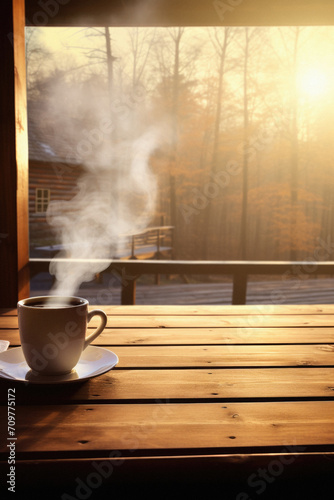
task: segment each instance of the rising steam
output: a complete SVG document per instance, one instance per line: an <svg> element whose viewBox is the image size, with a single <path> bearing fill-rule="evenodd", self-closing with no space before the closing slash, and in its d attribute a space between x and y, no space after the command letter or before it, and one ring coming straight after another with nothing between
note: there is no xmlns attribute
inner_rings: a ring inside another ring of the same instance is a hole
<svg viewBox="0 0 334 500"><path fill-rule="evenodd" d="M108 267L107 259L112 259L125 240L126 236L146 228L153 214L156 195L156 182L149 165L150 156L158 144L161 137L162 129L149 125L143 115L144 99L139 99L132 107L128 105L120 112L110 112L110 107L104 102L94 102L95 126L84 134L86 143L80 140L83 132L79 129L79 137L76 142L76 151L80 150L81 156L76 153L76 159L84 164L84 170L79 179L77 192L70 201L55 201L50 203L48 211L48 222L52 226L63 249L57 254L56 258L75 259L77 262L53 260L50 266L50 273L56 277L56 284L51 291L52 295L73 296L82 282L91 281L95 275Z"/></svg>

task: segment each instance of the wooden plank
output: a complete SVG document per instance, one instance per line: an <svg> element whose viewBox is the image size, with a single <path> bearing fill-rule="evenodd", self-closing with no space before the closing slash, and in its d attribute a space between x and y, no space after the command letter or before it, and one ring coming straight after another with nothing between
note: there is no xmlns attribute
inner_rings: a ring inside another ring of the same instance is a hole
<svg viewBox="0 0 334 500"><path fill-rule="evenodd" d="M279 327L305 327L309 326L316 327L332 327L334 323L334 316L328 315L286 315L286 316L258 314L259 315L239 316L199 316L155 316L133 317L129 316L125 317L120 316L116 317L111 317L108 324L113 327L118 328L181 328L197 328L236 327L250 327L254 328Z"/></svg>
<svg viewBox="0 0 334 500"><path fill-rule="evenodd" d="M318 305L314 304L306 305L260 305L214 305L210 306L202 305L198 306L188 305L135 305L131 306L119 305L113 305L89 306L92 307L100 307L104 309L108 315L114 316L119 315L126 316L131 315L161 315L166 316L170 315L175 316L202 315L200 316L210 315L208 316L217 315L259 315L257 314L289 315L293 314L295 315L330 314L334 314L334 305L330 304Z"/></svg>
<svg viewBox="0 0 334 500"><path fill-rule="evenodd" d="M17 329L18 327L18 320L17 316L2 316L0 320L0 325L1 329Z"/></svg>
<svg viewBox="0 0 334 500"><path fill-rule="evenodd" d="M149 369L123 369L115 368L107 373L81 384L53 385L51 391L46 391L46 385L28 385L0 379L0 403L7 406L7 393L6 388L15 386L17 404L35 404L40 405L42 400L44 405L63 403L65 406L70 403L93 404L97 402L148 401L161 401L166 403L170 401L209 400L239 400L280 399L285 400L289 399L334 398L334 368L248 368L212 369L208 367L207 369L162 369L153 371Z"/></svg>
<svg viewBox="0 0 334 500"><path fill-rule="evenodd" d="M100 305L89 305L90 309L97 308L103 308L108 315L120 316L142 316L161 315L166 316L170 315L174 316L205 315L213 316L218 315L237 316L265 314L268 315L293 315L334 314L334 304L286 304L282 305L272 304L240 305L150 305L146 304L136 305L110 305L102 304ZM17 308L8 308L6 309L0 309L0 317L5 316L17 316Z"/></svg>
<svg viewBox="0 0 334 500"><path fill-rule="evenodd" d="M130 398L129 390L132 392L132 398L154 398L158 399L191 398L261 398L333 397L334 377L334 372L332 368L294 369L289 368L281 369L254 369L250 370L242 369L217 370L209 368L205 370L158 370L153 373L149 371L141 370L132 372L128 370L116 370L105 375L106 379L112 383L113 398L118 399ZM123 391L127 388L127 394Z"/></svg>
<svg viewBox="0 0 334 500"><path fill-rule="evenodd" d="M151 329L118 329L108 328L102 335L98 337L94 343L102 345L106 344L113 345L167 345L226 344L230 345L237 344L283 344L334 343L334 332L333 328L315 328L311 327L309 328L215 328L185 328L161 329L157 330Z"/></svg>
<svg viewBox="0 0 334 500"><path fill-rule="evenodd" d="M16 414L16 455L18 460L26 453L37 455L44 452L74 452L80 454L97 451L103 456L113 450L135 454L149 449L153 455L159 450L172 450L175 455L184 454L185 450L213 450L254 449L268 452L283 447L302 447L301 451L319 449L329 445L334 452L334 401L311 402L245 403L198 403L195 408L193 404L177 404L161 402L154 404L101 405L35 406L20 406ZM0 408L0 427L5 429L7 422L7 408ZM7 441L0 448L2 454L8 455Z"/></svg>
<svg viewBox="0 0 334 500"><path fill-rule="evenodd" d="M286 316L256 314L241 316L213 315L204 316L200 315L186 316L144 315L146 316L124 315L112 315L108 314L108 326L114 328L195 328L250 327L254 328L271 327L331 327L334 323L334 315L284 315ZM17 328L18 323L16 316L3 316L0 323L2 328ZM95 325L98 320L93 319L90 324ZM106 310L103 306L102 309Z"/></svg>
<svg viewBox="0 0 334 500"><path fill-rule="evenodd" d="M92 344L101 346L108 345L112 346L131 345L197 345L226 344L228 345L241 344L334 344L334 329L329 327L317 328L251 328L190 328L146 329L130 329L122 328L118 329L107 327L104 331ZM2 340L7 340L13 345L19 345L20 341L19 332L17 328L11 329L0 329L0 336ZM88 332L92 331L95 327L89 327Z"/></svg>
<svg viewBox="0 0 334 500"><path fill-rule="evenodd" d="M1 317L6 316L17 316L17 309L15 308L1 308L0 311L0 323L1 321Z"/></svg>
<svg viewBox="0 0 334 500"><path fill-rule="evenodd" d="M260 345L248 346L231 345L227 346L212 346L208 345L196 346L129 346L125 347L117 346L111 349L119 356L118 368L139 368L148 367L152 368L177 367L228 367L299 366L334 366L334 345L328 344L321 345L300 345L294 349L289 345L276 345L264 346Z"/></svg>
<svg viewBox="0 0 334 500"><path fill-rule="evenodd" d="M259 315L231 316L220 315L212 316L149 316L110 316L108 319L108 326L115 328L204 328L241 327L256 328L279 327L332 327L334 324L334 316L330 315L284 315L286 316L258 314ZM6 316L2 321L3 326L6 327Z"/></svg>
<svg viewBox="0 0 334 500"><path fill-rule="evenodd" d="M117 316L162 316L188 316L193 315L208 316L222 315L233 316L256 315L260 314L273 315L302 315L325 314L327 315L334 314L334 304L320 304L298 305L284 304L286 305L266 304L260 304L256 305L200 305L196 306L192 305L132 305L128 306L124 305L91 305L90 308L102 308L108 315ZM16 316L17 312L16 308L10 308L8 309L0 309L0 317L5 316Z"/></svg>

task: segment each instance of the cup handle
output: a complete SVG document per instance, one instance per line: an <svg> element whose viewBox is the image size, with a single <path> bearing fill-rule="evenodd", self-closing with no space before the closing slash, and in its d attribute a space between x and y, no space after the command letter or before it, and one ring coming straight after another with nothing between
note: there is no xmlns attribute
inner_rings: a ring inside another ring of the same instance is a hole
<svg viewBox="0 0 334 500"><path fill-rule="evenodd" d="M87 322L89 323L93 316L97 315L101 317L101 322L97 329L92 333L85 339L84 346L83 350L85 350L88 345L96 338L101 334L105 327L107 323L107 316L105 312L101 310L97 309L95 309L87 313Z"/></svg>

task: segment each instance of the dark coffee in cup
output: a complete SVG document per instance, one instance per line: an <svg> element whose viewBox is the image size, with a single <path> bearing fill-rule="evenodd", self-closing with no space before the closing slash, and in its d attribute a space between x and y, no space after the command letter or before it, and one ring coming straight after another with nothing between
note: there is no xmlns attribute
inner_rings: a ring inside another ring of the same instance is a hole
<svg viewBox="0 0 334 500"><path fill-rule="evenodd" d="M47 375L59 375L69 373L79 361L82 352L97 336L101 334L107 322L107 317L104 311L97 309L88 312L88 301L84 298L47 296L24 299L18 302L18 310L19 330L22 348L28 366L35 372ZM86 338L87 325L92 317L96 315L100 317L100 325Z"/></svg>
<svg viewBox="0 0 334 500"><path fill-rule="evenodd" d="M59 308L68 308L72 307L72 305L63 303L64 304L58 303L53 305L51 304L47 304L40 302L42 303L37 303L29 305L29 307L36 308L50 309Z"/></svg>

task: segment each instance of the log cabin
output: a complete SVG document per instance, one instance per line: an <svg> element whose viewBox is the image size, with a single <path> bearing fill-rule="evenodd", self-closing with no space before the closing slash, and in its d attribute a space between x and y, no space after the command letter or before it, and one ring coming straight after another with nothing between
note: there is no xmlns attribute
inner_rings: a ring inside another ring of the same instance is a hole
<svg viewBox="0 0 334 500"><path fill-rule="evenodd" d="M28 118L29 171L29 245L31 257L38 256L38 248L53 245L56 241L52 228L47 221L46 211L51 200L65 201L70 200L76 191L77 182L82 172L83 167L77 162L68 158L68 149L66 144L52 131L40 125L33 111Z"/></svg>

